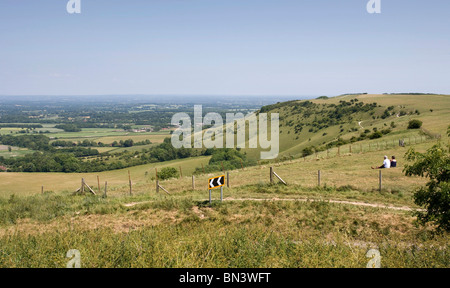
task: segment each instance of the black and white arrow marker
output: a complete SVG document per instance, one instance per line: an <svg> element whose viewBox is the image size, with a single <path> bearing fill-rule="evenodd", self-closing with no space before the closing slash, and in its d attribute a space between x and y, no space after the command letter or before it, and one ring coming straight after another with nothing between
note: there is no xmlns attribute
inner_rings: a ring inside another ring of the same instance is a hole
<svg viewBox="0 0 450 288"><path fill-rule="evenodd" d="M223 186L224 186L225 181L225 175L213 178L210 178L209 185L209 189L212 189L217 188Z"/></svg>

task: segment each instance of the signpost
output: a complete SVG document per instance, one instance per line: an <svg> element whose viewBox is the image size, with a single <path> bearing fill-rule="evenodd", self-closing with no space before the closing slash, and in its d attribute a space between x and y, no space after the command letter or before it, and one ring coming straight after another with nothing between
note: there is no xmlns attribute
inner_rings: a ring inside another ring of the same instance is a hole
<svg viewBox="0 0 450 288"><path fill-rule="evenodd" d="M225 175L222 175L217 177L211 178L209 178L208 183L209 197L209 201L211 205L212 202L211 191L212 189L221 188L221 201L223 201L223 188L225 184Z"/></svg>

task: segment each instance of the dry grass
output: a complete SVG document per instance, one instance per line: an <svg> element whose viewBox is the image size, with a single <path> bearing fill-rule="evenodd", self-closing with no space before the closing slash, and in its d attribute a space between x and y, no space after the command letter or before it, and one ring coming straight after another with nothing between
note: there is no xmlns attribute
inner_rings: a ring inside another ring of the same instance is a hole
<svg viewBox="0 0 450 288"><path fill-rule="evenodd" d="M448 241L447 236L430 237L429 231L412 226L413 217L409 213L401 211L388 211L383 209L332 204L324 202L275 202L271 201L255 202L250 201L218 203L209 206L202 202L182 202L174 203L170 200L164 200L157 203L137 205L117 213L101 215L93 213L68 215L44 223L33 220L20 220L16 225L0 228L1 253L9 257L0 257L0 267L63 267L67 261L64 254L70 249L77 249L81 251L83 267L298 267L365 267L367 260L365 254L369 248L378 248L382 255L382 267L449 267L449 257L447 253Z"/></svg>

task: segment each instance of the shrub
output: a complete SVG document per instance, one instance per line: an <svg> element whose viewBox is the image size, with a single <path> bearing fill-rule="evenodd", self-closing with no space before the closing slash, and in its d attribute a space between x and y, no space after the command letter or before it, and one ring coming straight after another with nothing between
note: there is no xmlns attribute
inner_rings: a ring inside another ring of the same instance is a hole
<svg viewBox="0 0 450 288"><path fill-rule="evenodd" d="M415 119L411 120L410 120L408 125L408 129L418 129L422 127L423 122L419 120Z"/></svg>
<svg viewBox="0 0 450 288"><path fill-rule="evenodd" d="M377 131L369 135L369 138L372 139L377 139L382 137L384 135L379 131Z"/></svg>
<svg viewBox="0 0 450 288"><path fill-rule="evenodd" d="M158 178L162 180L164 180L172 178L177 178L178 176L178 171L176 168L170 167L165 167L161 169L161 170L158 174Z"/></svg>
<svg viewBox="0 0 450 288"><path fill-rule="evenodd" d="M311 147L307 147L305 148L304 148L302 152L302 156L305 157L313 154L314 152L312 148Z"/></svg>

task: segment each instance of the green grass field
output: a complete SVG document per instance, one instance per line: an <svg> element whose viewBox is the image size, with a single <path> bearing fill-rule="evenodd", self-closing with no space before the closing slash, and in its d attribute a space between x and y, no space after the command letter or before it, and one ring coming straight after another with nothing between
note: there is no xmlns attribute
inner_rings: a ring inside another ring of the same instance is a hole
<svg viewBox="0 0 450 288"><path fill-rule="evenodd" d="M154 143L162 143L165 137L170 137L170 131L156 132L129 132L121 130L114 129L100 128L83 128L81 132L61 132L46 134L48 136L52 138L56 138L59 140L64 140L76 142L79 141L88 140L110 144L116 141L132 139L136 142L142 141L147 139Z"/></svg>
<svg viewBox="0 0 450 288"><path fill-rule="evenodd" d="M9 152L8 147L9 146L1 145L0 146L0 157L9 158L16 157L20 157L30 153L32 153L34 152L25 148L13 147L11 147L11 152Z"/></svg>
<svg viewBox="0 0 450 288"><path fill-rule="evenodd" d="M90 147L96 149L101 153L111 152L111 153L127 151L132 152L139 151L143 149L147 149L163 143L164 139L170 137L170 130L155 132L129 132L117 129L101 128L83 128L81 132L65 132L62 130L54 128L54 124L44 124L43 128L39 128L34 131L41 132L52 139L50 142L51 143L57 140L71 141L75 143L85 140L100 142L109 145L115 141L119 142L131 139L135 142L139 142L148 140L153 144L147 145L141 145L130 147ZM32 152L26 149L15 149L14 153L6 153L4 149L0 149L0 155L6 158L13 157L19 157ZM20 128L0 128L0 135L25 135L17 132L23 130Z"/></svg>

